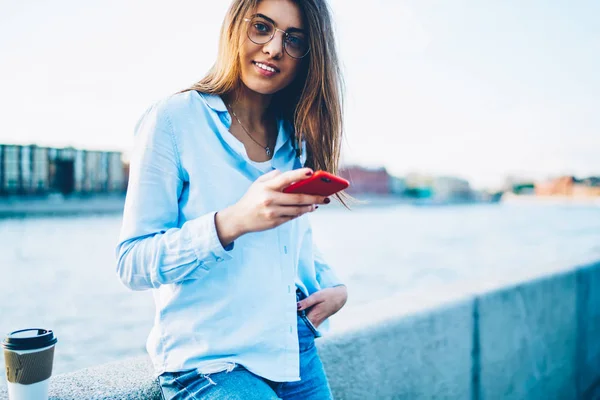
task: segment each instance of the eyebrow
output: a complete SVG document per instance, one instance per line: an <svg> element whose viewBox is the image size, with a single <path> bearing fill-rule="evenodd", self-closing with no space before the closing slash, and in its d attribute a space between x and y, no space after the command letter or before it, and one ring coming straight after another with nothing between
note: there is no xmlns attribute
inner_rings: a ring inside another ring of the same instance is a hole
<svg viewBox="0 0 600 400"><path fill-rule="evenodd" d="M258 13L253 16L254 17L260 17L268 21L274 25L275 26L277 26L277 24L274 20L263 14L259 13ZM298 32L306 34L306 31L303 29L298 28L294 27L291 27L287 29L286 32Z"/></svg>

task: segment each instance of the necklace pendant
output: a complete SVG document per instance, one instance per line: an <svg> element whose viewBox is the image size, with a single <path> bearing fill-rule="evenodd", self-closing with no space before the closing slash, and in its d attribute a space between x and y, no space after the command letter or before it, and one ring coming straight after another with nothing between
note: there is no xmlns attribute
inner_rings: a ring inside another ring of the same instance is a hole
<svg viewBox="0 0 600 400"><path fill-rule="evenodd" d="M271 157L269 156L271 156L271 151L269 147L265 147L266 152L267 156Z"/></svg>

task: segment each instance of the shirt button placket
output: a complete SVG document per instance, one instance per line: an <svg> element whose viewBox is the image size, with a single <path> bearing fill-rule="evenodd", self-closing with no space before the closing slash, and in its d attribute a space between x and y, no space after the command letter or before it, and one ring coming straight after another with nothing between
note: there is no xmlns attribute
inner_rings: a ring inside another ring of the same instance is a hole
<svg viewBox="0 0 600 400"><path fill-rule="evenodd" d="M280 253L280 257L282 269L281 268L282 274L282 278L284 282L290 282L289 278L287 274L289 270L286 268L288 260L287 253L288 255L287 246L283 244L282 235L284 232L281 231L285 229L285 227L280 227L277 231L279 245L282 246L283 254ZM289 326L289 331L290 335L293 335L293 326L291 323ZM291 292L291 285L288 284L288 296ZM286 236L288 235L284 235L284 237Z"/></svg>
<svg viewBox="0 0 600 400"><path fill-rule="evenodd" d="M292 293L292 285L288 285L288 295L291 295ZM286 255L288 254L287 247L286 245L283 246L284 254ZM294 326L290 325L290 333L293 334L293 327ZM289 257L286 257L286 261L287 259ZM295 292L294 290L294 294L295 296Z"/></svg>

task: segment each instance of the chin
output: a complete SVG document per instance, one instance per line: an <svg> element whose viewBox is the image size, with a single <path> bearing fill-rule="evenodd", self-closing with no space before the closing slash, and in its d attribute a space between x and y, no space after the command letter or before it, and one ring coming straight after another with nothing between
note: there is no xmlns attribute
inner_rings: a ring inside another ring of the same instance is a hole
<svg viewBox="0 0 600 400"><path fill-rule="evenodd" d="M262 82L257 82L253 80L242 80L245 86L252 91L264 95L271 95L276 93L284 88L285 86L276 85L270 84L266 84Z"/></svg>

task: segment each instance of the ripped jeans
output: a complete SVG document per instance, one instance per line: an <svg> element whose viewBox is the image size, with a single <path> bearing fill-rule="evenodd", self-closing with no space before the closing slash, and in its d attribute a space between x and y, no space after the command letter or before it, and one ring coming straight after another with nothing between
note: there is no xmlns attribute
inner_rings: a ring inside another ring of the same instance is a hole
<svg viewBox="0 0 600 400"><path fill-rule="evenodd" d="M299 311L297 320L300 354L300 374L301 380L296 382L274 382L254 374L239 364L234 364L225 371L209 374L201 374L196 369L177 372L165 372L158 378L164 400L190 400L194 399L213 400L231 400L235 399L252 400L329 400L333 399L327 378L313 340L320 335L307 317L304 311ZM296 299L301 300L306 296L298 290Z"/></svg>

